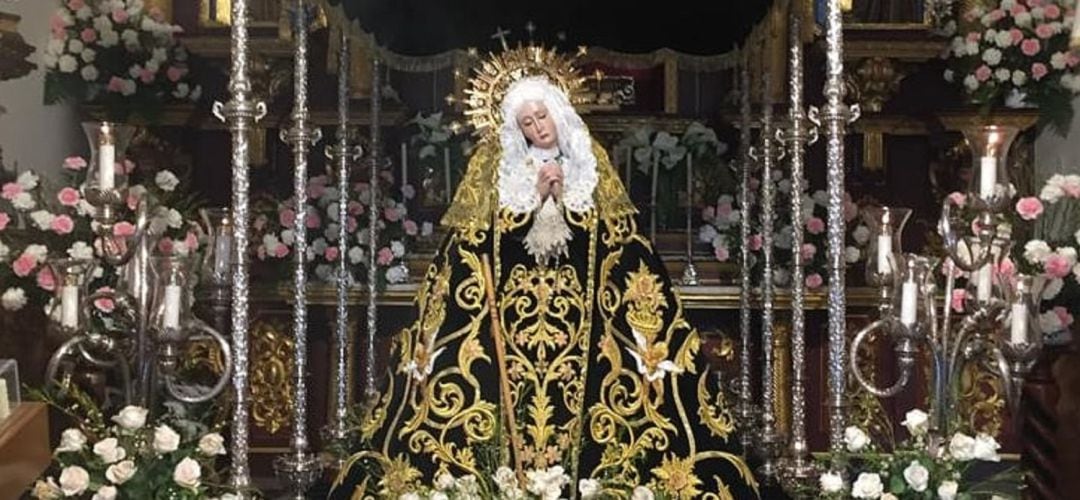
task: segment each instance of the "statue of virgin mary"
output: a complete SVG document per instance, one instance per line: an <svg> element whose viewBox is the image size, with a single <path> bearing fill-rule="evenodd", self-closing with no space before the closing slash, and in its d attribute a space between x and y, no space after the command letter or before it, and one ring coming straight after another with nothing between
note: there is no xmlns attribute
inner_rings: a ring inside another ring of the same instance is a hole
<svg viewBox="0 0 1080 500"><path fill-rule="evenodd" d="M757 483L735 446L733 417L702 356L699 335L688 323L660 260L635 225L635 211L604 149L595 142L571 102L577 79L560 55L533 46L503 52L474 79L468 115L485 134L470 160L468 170L442 222L449 230L417 293L418 321L396 335L379 399L366 410L358 432L364 445L346 463L332 487L331 498L636 498L647 492L670 498L757 498Z"/></svg>

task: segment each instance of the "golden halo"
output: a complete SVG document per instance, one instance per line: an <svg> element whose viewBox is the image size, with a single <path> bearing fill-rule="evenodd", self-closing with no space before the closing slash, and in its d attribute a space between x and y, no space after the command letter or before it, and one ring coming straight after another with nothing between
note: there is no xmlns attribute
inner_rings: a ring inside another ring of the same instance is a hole
<svg viewBox="0 0 1080 500"><path fill-rule="evenodd" d="M496 135L502 122L501 104L511 84L526 76L545 76L566 93L572 104L585 102L582 93L585 77L580 76L574 62L586 51L582 46L573 57L561 54L554 50L531 44L492 54L473 69L474 74L464 91L466 96L464 113L475 134L484 138Z"/></svg>

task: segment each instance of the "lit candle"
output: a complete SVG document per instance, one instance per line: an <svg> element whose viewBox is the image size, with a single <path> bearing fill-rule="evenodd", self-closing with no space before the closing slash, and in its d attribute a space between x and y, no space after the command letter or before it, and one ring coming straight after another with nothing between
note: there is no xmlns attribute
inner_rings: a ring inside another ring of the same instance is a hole
<svg viewBox="0 0 1080 500"><path fill-rule="evenodd" d="M892 254L892 242L891 237L887 234L882 234L877 237L877 272L880 274L884 274L890 271L889 259Z"/></svg>
<svg viewBox="0 0 1080 500"><path fill-rule="evenodd" d="M1012 315L1010 334L1010 344L1017 345L1027 343L1028 309L1024 303L1014 303L1011 307L1011 317Z"/></svg>
<svg viewBox="0 0 1080 500"><path fill-rule="evenodd" d="M63 327L69 328L73 328L77 327L78 312L79 304L79 298L78 287L73 285L64 285L61 289L61 323Z"/></svg>
<svg viewBox="0 0 1080 500"><path fill-rule="evenodd" d="M401 154L402 176L401 185L403 187L408 184L408 175L407 152L407 144L403 141L401 144Z"/></svg>
<svg viewBox="0 0 1080 500"><path fill-rule="evenodd" d="M911 326L916 323L917 315L918 293L918 288L915 282L911 281L903 282L902 290L901 313L901 323L906 326Z"/></svg>
<svg viewBox="0 0 1080 500"><path fill-rule="evenodd" d="M99 151L98 178L99 190L106 191L114 189L115 185L115 165L116 161L115 152L115 146L112 131L110 126L106 124L102 126L100 138Z"/></svg>
<svg viewBox="0 0 1080 500"><path fill-rule="evenodd" d="M7 381L6 379L0 379L0 421L2 421L10 415L10 410Z"/></svg>
<svg viewBox="0 0 1080 500"><path fill-rule="evenodd" d="M174 329L179 327L181 288L179 285L167 285L165 288L165 299L164 310L163 327L167 329L172 328Z"/></svg>
<svg viewBox="0 0 1080 500"><path fill-rule="evenodd" d="M446 198L448 205L452 200L451 176L450 163L450 152L448 147L444 149L444 162L445 178Z"/></svg>
<svg viewBox="0 0 1080 500"><path fill-rule="evenodd" d="M981 302L985 302L989 300L991 296L992 286L992 268L990 264L986 264L977 271L976 283L977 287L977 299Z"/></svg>
<svg viewBox="0 0 1080 500"><path fill-rule="evenodd" d="M994 157L987 157L985 156L980 159L980 175L979 194L980 198L986 199L990 197L994 194L994 189L997 182L997 159Z"/></svg>

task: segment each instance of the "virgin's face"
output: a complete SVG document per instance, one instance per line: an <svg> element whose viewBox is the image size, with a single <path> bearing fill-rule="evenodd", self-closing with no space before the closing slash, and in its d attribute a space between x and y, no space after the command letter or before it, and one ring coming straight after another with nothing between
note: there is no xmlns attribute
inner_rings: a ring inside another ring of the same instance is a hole
<svg viewBox="0 0 1080 500"><path fill-rule="evenodd" d="M516 116L517 122L524 135L532 145L541 148L548 149L556 146L558 138L555 123L544 103L540 101L527 101L521 107Z"/></svg>

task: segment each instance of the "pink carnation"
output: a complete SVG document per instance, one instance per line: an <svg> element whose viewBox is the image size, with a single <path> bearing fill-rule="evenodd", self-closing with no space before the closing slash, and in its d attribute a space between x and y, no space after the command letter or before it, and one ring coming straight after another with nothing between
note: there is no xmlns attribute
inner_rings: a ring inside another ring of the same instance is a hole
<svg viewBox="0 0 1080 500"><path fill-rule="evenodd" d="M1042 63L1037 62L1032 64L1031 73L1033 78L1037 81L1044 77L1048 72L1048 68Z"/></svg>
<svg viewBox="0 0 1080 500"><path fill-rule="evenodd" d="M306 227L310 229L316 229L321 227L321 218L314 210L310 210L307 214L305 221Z"/></svg>
<svg viewBox="0 0 1080 500"><path fill-rule="evenodd" d="M1024 36L1022 31L1016 28L1012 28L1009 32L1013 45L1020 43L1023 39Z"/></svg>
<svg viewBox="0 0 1080 500"><path fill-rule="evenodd" d="M134 235L135 231L135 226L129 222L123 221L115 224L113 228L113 232L114 236L122 237L126 237Z"/></svg>
<svg viewBox="0 0 1080 500"><path fill-rule="evenodd" d="M115 303L113 299L106 297L101 297L94 300L94 306L100 311L107 314L112 312L115 308ZM94 293L111 293L115 291L110 287L101 287Z"/></svg>
<svg viewBox="0 0 1080 500"><path fill-rule="evenodd" d="M183 77L187 70L177 67L173 66L169 67L166 73L167 77L170 81L174 83L178 81Z"/></svg>
<svg viewBox="0 0 1080 500"><path fill-rule="evenodd" d="M418 232L418 227L414 220L407 220L403 223L403 227L406 234L410 236L415 236Z"/></svg>
<svg viewBox="0 0 1080 500"><path fill-rule="evenodd" d="M148 84L154 81L155 77L155 72L145 68L144 68L139 71L139 78L144 84Z"/></svg>
<svg viewBox="0 0 1080 500"><path fill-rule="evenodd" d="M967 34L966 41L968 42L975 43L979 42L982 37L981 33L976 32L972 32Z"/></svg>
<svg viewBox="0 0 1080 500"><path fill-rule="evenodd" d="M953 204L959 207L965 206L966 202L966 197L963 193L957 192L953 192L948 195L948 200Z"/></svg>
<svg viewBox="0 0 1080 500"><path fill-rule="evenodd" d="M714 250L714 255L718 262L725 262L729 260L730 256L729 250L727 247L720 245L722 246L717 246Z"/></svg>
<svg viewBox="0 0 1080 500"><path fill-rule="evenodd" d="M10 182L3 185L2 190L2 197L8 200L12 200L19 195L23 193L23 189L18 183Z"/></svg>
<svg viewBox="0 0 1080 500"><path fill-rule="evenodd" d="M1070 273L1071 269L1070 263L1065 257L1057 253L1055 253L1048 256L1044 264L1046 274L1055 278L1064 278Z"/></svg>
<svg viewBox="0 0 1080 500"><path fill-rule="evenodd" d="M274 250L275 257L279 258L283 258L288 255L289 251L288 247L283 243L278 243Z"/></svg>
<svg viewBox="0 0 1080 500"><path fill-rule="evenodd" d="M1019 200L1016 205L1016 211L1023 220L1029 221L1034 220L1043 213L1044 209L1042 202L1036 197L1024 197Z"/></svg>
<svg viewBox="0 0 1080 500"><path fill-rule="evenodd" d="M349 232L353 232L357 230L358 224L358 220L354 217L351 216L347 218L346 225L346 230Z"/></svg>
<svg viewBox="0 0 1080 500"><path fill-rule="evenodd" d="M974 74L977 80L981 82L985 81L989 79L992 73L991 69L985 64L977 68Z"/></svg>
<svg viewBox="0 0 1080 500"><path fill-rule="evenodd" d="M951 306L954 312L960 313L964 311L964 302L966 298L966 290L961 288L954 288L951 299Z"/></svg>
<svg viewBox="0 0 1080 500"><path fill-rule="evenodd" d="M1035 28L1035 32L1037 37L1041 39L1047 39L1051 37L1055 34L1055 30L1051 25L1047 24L1041 24Z"/></svg>
<svg viewBox="0 0 1080 500"><path fill-rule="evenodd" d="M129 209L134 211L138 207L139 201L139 197L134 194L129 193L126 198L126 204Z"/></svg>
<svg viewBox="0 0 1080 500"><path fill-rule="evenodd" d="M1074 176L1067 176L1061 187L1067 196L1074 198L1080 198L1080 177Z"/></svg>
<svg viewBox="0 0 1080 500"><path fill-rule="evenodd" d="M51 268L45 265L37 274L36 281L39 287L47 291L51 291L55 290L56 284L56 280Z"/></svg>
<svg viewBox="0 0 1080 500"><path fill-rule="evenodd" d="M1059 320L1063 328L1068 328L1074 322L1074 318L1065 307L1059 306L1055 306L1052 310Z"/></svg>
<svg viewBox="0 0 1080 500"><path fill-rule="evenodd" d="M50 228L56 233L62 235L70 234L74 229L74 221L67 215L58 215L52 221Z"/></svg>
<svg viewBox="0 0 1080 500"><path fill-rule="evenodd" d="M256 249L256 256L258 260L263 261L265 260L267 255L265 246L263 245L259 245Z"/></svg>
<svg viewBox="0 0 1080 500"><path fill-rule="evenodd" d="M5 230L7 226L10 222L10 216L4 212L0 212L0 231Z"/></svg>
<svg viewBox="0 0 1080 500"><path fill-rule="evenodd" d="M129 19L129 15L127 11L123 9L113 9L112 16L113 22L120 23L124 23Z"/></svg>
<svg viewBox="0 0 1080 500"><path fill-rule="evenodd" d="M811 243L803 243L801 250L801 255L804 261L809 261L815 256L817 251L816 246Z"/></svg>
<svg viewBox="0 0 1080 500"><path fill-rule="evenodd" d="M717 212L718 217L724 220L729 220L730 216L733 211L732 204L726 202L718 205Z"/></svg>
<svg viewBox="0 0 1080 500"><path fill-rule="evenodd" d="M67 3L68 8L73 11L77 11L85 6L84 0L69 0Z"/></svg>
<svg viewBox="0 0 1080 500"><path fill-rule="evenodd" d="M294 226L295 222L296 213L291 209L286 209L279 212L279 222L281 226L286 228L290 228Z"/></svg>
<svg viewBox="0 0 1080 500"><path fill-rule="evenodd" d="M31 255L23 252L12 264L12 269L16 276L21 277L25 277L29 275L37 265L37 260Z"/></svg>
<svg viewBox="0 0 1080 500"><path fill-rule="evenodd" d="M763 240L761 234L755 234L750 236L749 242L749 246L752 251L758 251L762 248Z"/></svg>
<svg viewBox="0 0 1080 500"><path fill-rule="evenodd" d="M54 35L62 35L65 34L66 24L63 18L60 14L60 11L58 11L53 13L50 17L50 29Z"/></svg>
<svg viewBox="0 0 1080 500"><path fill-rule="evenodd" d="M820 218L816 217L812 217L807 221L806 226L808 232L815 235L822 233L826 228L825 222Z"/></svg>
<svg viewBox="0 0 1080 500"><path fill-rule="evenodd" d="M97 39L97 33L93 28L89 28L89 27L82 30L80 34L80 39L86 44L94 43Z"/></svg>
<svg viewBox="0 0 1080 500"><path fill-rule="evenodd" d="M131 174L135 170L136 166L134 162L129 159L123 159L122 165L118 162L116 170L125 174Z"/></svg>
<svg viewBox="0 0 1080 500"><path fill-rule="evenodd" d="M326 248L324 252L324 257L327 261L331 262L336 261L339 256L339 248L335 246L331 246Z"/></svg>
<svg viewBox="0 0 1080 500"><path fill-rule="evenodd" d="M355 216L363 214L364 210L364 206L360 203L356 201L349 201L347 209L349 214Z"/></svg>
<svg viewBox="0 0 1080 500"><path fill-rule="evenodd" d="M65 159L63 163L63 166L65 169L77 171L87 167L87 162L84 158L77 156L72 156Z"/></svg>
<svg viewBox="0 0 1080 500"><path fill-rule="evenodd" d="M255 217L252 223L252 228L257 231L262 231L266 226L268 222L268 218L264 214L260 214Z"/></svg>
<svg viewBox="0 0 1080 500"><path fill-rule="evenodd" d="M1056 4L1051 4L1044 7L1044 14L1046 19L1054 19L1058 18L1061 14L1060 8Z"/></svg>
<svg viewBox="0 0 1080 500"><path fill-rule="evenodd" d="M1010 10L1011 15L1015 17L1019 14L1026 12L1027 10L1026 6L1019 2L1016 2Z"/></svg>
<svg viewBox="0 0 1080 500"><path fill-rule="evenodd" d="M1011 258L1005 257L997 267L997 274L1004 278L1013 278L1016 273L1016 267L1014 263Z"/></svg>
<svg viewBox="0 0 1080 500"><path fill-rule="evenodd" d="M1074 52L1069 52L1066 56L1066 63L1069 68L1073 67L1080 63L1080 56L1077 56Z"/></svg>
<svg viewBox="0 0 1080 500"><path fill-rule="evenodd" d="M805 284L808 288L815 289L821 287L823 283L823 279L818 273L814 273L809 275L805 279Z"/></svg>
<svg viewBox="0 0 1080 500"><path fill-rule="evenodd" d="M120 93L124 88L124 80L116 76L112 76L106 85L106 89L110 92Z"/></svg>
<svg viewBox="0 0 1080 500"><path fill-rule="evenodd" d="M401 217L399 212L396 207L392 207L384 209L384 216L388 221L393 222L397 222Z"/></svg>
<svg viewBox="0 0 1080 500"><path fill-rule="evenodd" d="M309 184L308 191L308 196L313 199L319 199L325 194L326 188L325 184L313 182Z"/></svg>
<svg viewBox="0 0 1080 500"><path fill-rule="evenodd" d="M1030 57L1036 55L1040 50L1041 44L1037 39L1033 39L1029 38L1021 42L1021 50L1023 54Z"/></svg>
<svg viewBox="0 0 1080 500"><path fill-rule="evenodd" d="M193 251L198 249L198 238L194 232L189 231L185 238L184 243L188 248L189 251Z"/></svg>
<svg viewBox="0 0 1080 500"><path fill-rule="evenodd" d="M166 237L160 239L158 243L158 249L161 254L166 255L172 255L174 248L174 243L172 239Z"/></svg>
<svg viewBox="0 0 1080 500"><path fill-rule="evenodd" d="M378 264L382 266L386 266L390 264L393 260L393 253L389 247L384 247L380 249L377 255L377 260Z"/></svg>
<svg viewBox="0 0 1080 500"><path fill-rule="evenodd" d="M76 189L69 187L65 187L58 192L57 197L61 204L65 206L76 206L80 199L79 193Z"/></svg>

